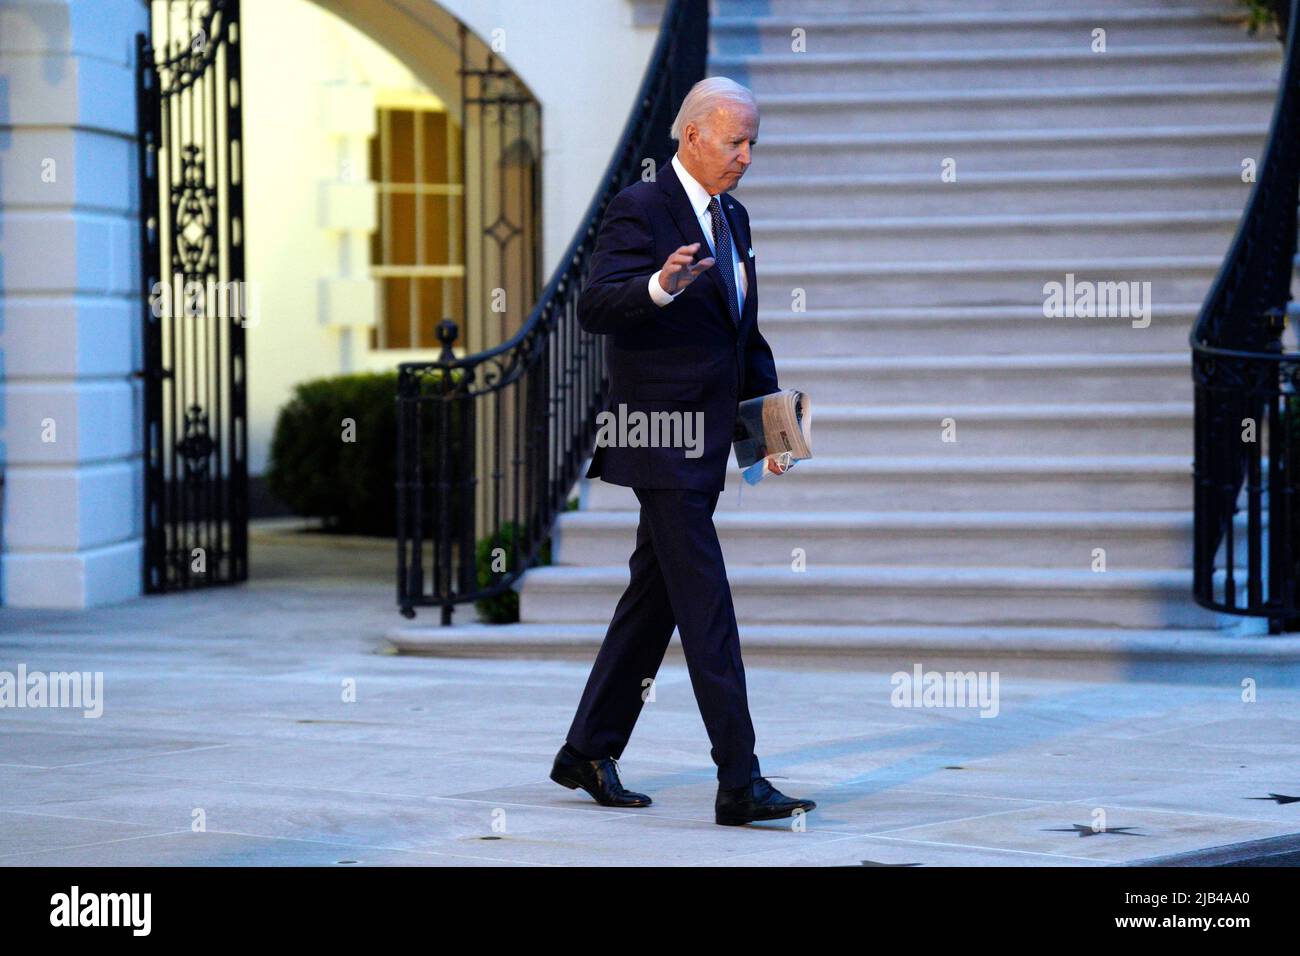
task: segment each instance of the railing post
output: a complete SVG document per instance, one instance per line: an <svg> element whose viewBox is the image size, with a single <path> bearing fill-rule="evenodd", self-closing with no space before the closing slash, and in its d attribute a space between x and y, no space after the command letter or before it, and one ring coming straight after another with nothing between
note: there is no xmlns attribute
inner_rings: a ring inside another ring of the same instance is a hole
<svg viewBox="0 0 1300 956"><path fill-rule="evenodd" d="M406 366L399 366L396 400L397 425L396 436L397 452L396 487L397 586L398 602L402 615L409 619L415 617L414 605L421 602L422 578L418 558L423 546L421 530L417 523L413 528L409 520L411 508L410 495L419 495L418 474L414 459L408 446L413 439L415 414L419 397L419 381L412 369ZM410 550L414 550L414 561L407 557Z"/></svg>
<svg viewBox="0 0 1300 956"><path fill-rule="evenodd" d="M459 333L455 320L445 318L438 324L437 333L442 349L434 365L435 432L430 443L436 494L435 546L433 594L441 607L441 622L443 626L451 625L454 608L453 539L453 521L463 517L451 507L456 488L452 475L457 449L448 424L452 416L449 412L457 390L454 380L457 359L452 347Z"/></svg>

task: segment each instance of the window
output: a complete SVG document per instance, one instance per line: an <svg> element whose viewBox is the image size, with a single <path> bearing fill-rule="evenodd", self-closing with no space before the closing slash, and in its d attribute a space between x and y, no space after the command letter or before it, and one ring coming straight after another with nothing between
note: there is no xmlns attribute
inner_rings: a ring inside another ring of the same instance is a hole
<svg viewBox="0 0 1300 956"><path fill-rule="evenodd" d="M462 234L464 219L464 178L461 166L460 131L436 96L384 97L378 109L377 135L371 142L371 169L377 185L378 227L371 240L371 273L380 287L379 318L371 334L372 349L439 349L436 331L439 321L449 316L462 324L465 274Z"/></svg>

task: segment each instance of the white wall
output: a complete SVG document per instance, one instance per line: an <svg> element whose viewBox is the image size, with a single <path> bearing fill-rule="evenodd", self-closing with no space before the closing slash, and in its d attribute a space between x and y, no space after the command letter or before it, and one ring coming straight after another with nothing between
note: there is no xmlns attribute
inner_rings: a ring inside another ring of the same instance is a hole
<svg viewBox="0 0 1300 956"><path fill-rule="evenodd" d="M623 129L655 41L662 3L621 0L567 0L563 4L520 0L448 0L443 5L490 44L494 31L501 30L506 44L503 55L511 68L525 81L542 106L543 152L543 220L546 279L571 239Z"/></svg>
<svg viewBox="0 0 1300 956"><path fill-rule="evenodd" d="M5 472L3 554L0 558L0 601L15 606L77 607L121 599L140 591L142 515L138 386L131 376L138 367L139 333L137 190L135 176L134 35L148 24L141 0L99 0L95 2L0 0L0 354L4 379L0 394L0 456Z"/></svg>
<svg viewBox="0 0 1300 956"><path fill-rule="evenodd" d="M351 371L393 368L397 362L435 356L436 350L371 352L367 340L377 294L365 274L374 204L367 163L367 137L373 134L374 96L379 89L429 90L420 75L445 71L454 52L385 0L261 0L243 5L244 125L246 148L247 273L261 299L260 322L249 330L249 465L254 475L264 472L276 415L300 380ZM541 102L543 138L543 277L549 277L588 204L625 121L657 33L658 18L628 0L580 0L565 4L562 18L555 6L523 0L449 0L441 8L460 18L486 42L504 44L500 54ZM394 27L416 38L398 59L370 35L387 40Z"/></svg>
<svg viewBox="0 0 1300 956"><path fill-rule="evenodd" d="M0 601L15 606L76 607L118 600L140 592L142 513L140 442L138 204L135 158L134 36L148 27L146 0L0 0L0 444L5 482ZM364 313L365 224L357 192L339 188L341 157L364 163L365 114L356 92L423 74L429 57L447 58L422 30L441 8L408 0L314 0L400 52L401 65L325 21L298 17L295 30L283 30L276 10L305 0L253 0L244 4L246 206L249 279L264 281L261 322L249 335L250 469L261 471L275 414L296 381L389 360L368 356L363 334L331 320L331 315ZM520 0L448 0L446 7L487 41L504 40L503 57L530 87L542 106L544 273L548 277L584 211L625 120L654 41L660 0L572 0L562 5Z"/></svg>
<svg viewBox="0 0 1300 956"><path fill-rule="evenodd" d="M542 107L544 272L547 277L572 236L622 130L654 44L666 0L566 0L562 3L539 0L340 0L314 0L380 40L419 72L419 59L442 55L440 44L419 32L439 22L433 11L443 10L466 24L489 46L499 38L504 61L528 86Z"/></svg>
<svg viewBox="0 0 1300 956"><path fill-rule="evenodd" d="M361 33L308 0L263 0L243 7L246 271L260 303L259 316L247 331L250 473L264 472L275 418L298 381L368 368L368 330L375 317L376 291L368 276L369 234L374 227L374 189L369 183L368 139L373 133L376 90L420 88L410 71Z"/></svg>

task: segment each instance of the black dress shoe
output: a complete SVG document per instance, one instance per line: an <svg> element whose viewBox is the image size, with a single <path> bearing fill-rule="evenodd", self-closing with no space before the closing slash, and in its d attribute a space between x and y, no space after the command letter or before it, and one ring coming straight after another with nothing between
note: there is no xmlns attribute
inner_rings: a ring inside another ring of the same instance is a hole
<svg viewBox="0 0 1300 956"><path fill-rule="evenodd" d="M609 757L591 760L576 756L563 747L556 756L550 776L552 780L570 789L582 788L602 806L621 807L648 807L652 802L649 796L625 789L620 782L615 761Z"/></svg>
<svg viewBox="0 0 1300 956"><path fill-rule="evenodd" d="M798 811L808 812L816 807L815 801L791 798L775 789L765 777L757 776L744 786L730 789L720 787L715 803L715 822L720 825L737 826L760 820L768 820L789 817Z"/></svg>

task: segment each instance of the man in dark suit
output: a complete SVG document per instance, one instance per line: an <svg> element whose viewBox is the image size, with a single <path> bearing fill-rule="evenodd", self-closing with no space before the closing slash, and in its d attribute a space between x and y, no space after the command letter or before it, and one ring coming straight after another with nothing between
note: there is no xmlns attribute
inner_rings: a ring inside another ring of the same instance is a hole
<svg viewBox="0 0 1300 956"><path fill-rule="evenodd" d="M674 630L678 629L693 689L710 739L719 785L714 814L718 824L734 825L810 811L816 804L783 796L760 773L731 594L712 514L724 487L739 401L779 390L772 351L757 328L757 277L747 211L728 194L748 168L758 128L758 111L750 91L728 79L711 77L695 85L683 102L670 134L680 145L670 163L660 165L654 180L635 183L616 194L605 214L576 316L583 330L603 335L611 388L602 416L608 425L618 410L632 414L676 413L703 427L692 448L610 438L603 428L587 476L633 488L641 506L637 542L629 562L632 579L617 606L551 777L568 788L582 787L603 806L649 806L650 797L623 789L614 760L622 754Z"/></svg>

